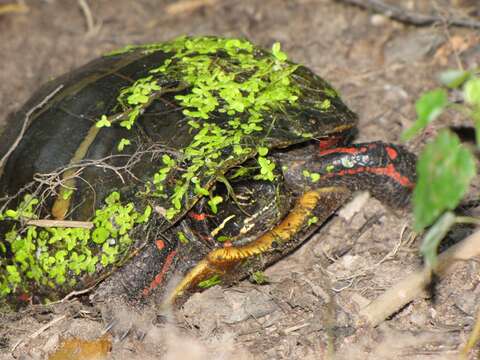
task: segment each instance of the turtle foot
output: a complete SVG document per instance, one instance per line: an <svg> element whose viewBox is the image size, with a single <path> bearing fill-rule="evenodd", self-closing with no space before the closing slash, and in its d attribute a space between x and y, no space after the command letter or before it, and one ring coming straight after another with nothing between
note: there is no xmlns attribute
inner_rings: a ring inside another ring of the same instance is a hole
<svg viewBox="0 0 480 360"><path fill-rule="evenodd" d="M225 243L223 248L218 248L207 254L205 258L196 264L177 285L167 298L166 305L176 303L185 297L187 293L223 282L231 283L245 277L253 271L262 269L280 258L303 242L316 229L350 196L350 192L344 187L326 187L307 191L300 196L290 213L276 226L248 244L240 246L235 246L229 242Z"/></svg>

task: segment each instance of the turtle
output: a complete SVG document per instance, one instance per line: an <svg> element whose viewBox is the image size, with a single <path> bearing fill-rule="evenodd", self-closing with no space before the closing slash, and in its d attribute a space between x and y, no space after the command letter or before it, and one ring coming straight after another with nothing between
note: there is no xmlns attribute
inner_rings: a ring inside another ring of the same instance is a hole
<svg viewBox="0 0 480 360"><path fill-rule="evenodd" d="M0 210L0 299L9 304L36 303L55 300L84 289L92 289L91 300L122 296L130 301L143 301L153 294L164 303L180 302L191 293L220 283L231 284L263 269L300 246L357 190L367 190L390 206L406 206L415 183L415 156L401 146L384 142L352 143L357 131L358 116L346 106L332 86L305 66L290 61L277 42L268 51L244 39L209 36L184 37L164 42L129 46L103 56L44 85L9 120L1 137Z"/></svg>

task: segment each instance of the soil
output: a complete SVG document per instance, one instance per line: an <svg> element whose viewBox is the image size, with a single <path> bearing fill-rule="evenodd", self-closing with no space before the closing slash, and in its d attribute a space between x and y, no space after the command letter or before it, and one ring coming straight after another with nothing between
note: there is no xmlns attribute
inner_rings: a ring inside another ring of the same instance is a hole
<svg viewBox="0 0 480 360"><path fill-rule="evenodd" d="M116 317L135 329L113 340L111 359L456 359L474 324L480 290L479 264L473 260L458 265L453 273L437 282L433 292L415 300L376 328L358 326L358 310L421 264L418 250L421 238L413 233L410 210L393 211L367 195L359 194L298 251L266 270L270 282L262 287L245 281L231 288L215 287L191 297L184 306L165 315L152 308L140 312L120 306ZM447 68L480 66L479 31L437 25L423 28L410 26L331 0L195 1L115 0L88 1L94 25L89 30L80 0L25 0L26 13L8 12L0 16L0 122L22 105L39 85L92 59L126 44L164 41L183 34L205 34L246 37L268 49L277 40L293 60L307 65L338 88L344 100L360 117L358 141L382 140L400 143L400 133L415 121L415 101L421 93L436 86L436 75ZM95 307L73 300L47 307L30 307L15 314L0 314L0 359L41 359L54 350L63 337L99 338L106 325ZM475 1L418 1L402 1L413 10L475 16L480 11ZM442 126L441 121L406 146L415 153ZM461 238L469 229L460 229L455 235ZM461 118L454 118L456 125L468 124Z"/></svg>

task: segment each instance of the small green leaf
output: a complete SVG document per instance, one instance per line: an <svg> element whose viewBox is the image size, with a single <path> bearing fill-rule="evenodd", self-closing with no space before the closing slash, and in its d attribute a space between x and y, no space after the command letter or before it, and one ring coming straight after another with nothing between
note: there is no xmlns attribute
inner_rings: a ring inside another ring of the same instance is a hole
<svg viewBox="0 0 480 360"><path fill-rule="evenodd" d="M13 219L18 219L19 215L18 212L12 209L9 209L5 211L5 216Z"/></svg>
<svg viewBox="0 0 480 360"><path fill-rule="evenodd" d="M222 197L217 195L217 196L212 197L208 202L208 204L210 207L213 213L216 214L218 211L217 205L221 203L223 200L223 198Z"/></svg>
<svg viewBox="0 0 480 360"><path fill-rule="evenodd" d="M167 166L172 166L174 165L174 161L169 155L165 154L163 155L162 156L162 162Z"/></svg>
<svg viewBox="0 0 480 360"><path fill-rule="evenodd" d="M317 216L313 216L309 218L307 222L307 226L310 226L317 223L319 219L318 218Z"/></svg>
<svg viewBox="0 0 480 360"><path fill-rule="evenodd" d="M279 42L275 42L272 47L272 53L274 57L278 60L282 62L286 60L287 60L287 55L283 52L281 50L281 46Z"/></svg>
<svg viewBox="0 0 480 360"><path fill-rule="evenodd" d="M177 237L179 241L183 244L188 244L189 242L188 238L186 236L183 232L179 231L181 232L177 232Z"/></svg>
<svg viewBox="0 0 480 360"><path fill-rule="evenodd" d="M172 220L179 212L180 211L176 209L172 207L172 208L167 209L165 214L165 218L168 220Z"/></svg>
<svg viewBox="0 0 480 360"><path fill-rule="evenodd" d="M115 203L119 202L120 198L120 194L117 192L115 191L111 193L105 198L105 203L110 206L115 204Z"/></svg>
<svg viewBox="0 0 480 360"><path fill-rule="evenodd" d="M60 193L62 193L62 197L64 200L68 200L71 196L73 193L73 189L65 189Z"/></svg>
<svg viewBox="0 0 480 360"><path fill-rule="evenodd" d="M256 284L261 285L269 283L270 279L268 277L264 272L260 271L256 271L252 273L250 277L251 282L255 283Z"/></svg>
<svg viewBox="0 0 480 360"><path fill-rule="evenodd" d="M472 75L470 71L453 69L442 72L439 76L439 79L442 84L450 88L457 88L459 87L467 81Z"/></svg>
<svg viewBox="0 0 480 360"><path fill-rule="evenodd" d="M319 181L320 179L320 174L316 173L311 173L310 177L312 182L314 182L314 183Z"/></svg>
<svg viewBox="0 0 480 360"><path fill-rule="evenodd" d="M197 183L195 185L195 192L196 194L201 196L205 196L209 195L209 191L206 189L202 187Z"/></svg>
<svg viewBox="0 0 480 360"><path fill-rule="evenodd" d="M108 119L106 115L102 115L100 120L96 122L96 127L100 128L105 127L111 127L111 123Z"/></svg>
<svg viewBox="0 0 480 360"><path fill-rule="evenodd" d="M204 289L212 287L222 282L219 276L220 275L215 275L205 280L198 283L198 287Z"/></svg>
<svg viewBox="0 0 480 360"><path fill-rule="evenodd" d="M127 146L131 144L130 140L123 138L122 138L117 146L117 150L119 151L123 151L126 145Z"/></svg>
<svg viewBox="0 0 480 360"><path fill-rule="evenodd" d="M328 110L331 106L331 101L328 99L323 100L322 102L319 106L320 109L323 110Z"/></svg>
<svg viewBox="0 0 480 360"><path fill-rule="evenodd" d="M109 231L104 228L97 228L93 231L92 236L92 240L97 244L102 244L106 241L110 234Z"/></svg>
<svg viewBox="0 0 480 360"><path fill-rule="evenodd" d="M273 171L275 168L275 163L268 159L264 157L259 156L257 160L259 165L260 165L260 174L255 176L254 178L256 179L260 179L272 181L275 179L275 175L274 175Z"/></svg>
<svg viewBox="0 0 480 360"><path fill-rule="evenodd" d="M480 106L480 78L472 78L465 83L464 90L464 97L466 102L470 104Z"/></svg>
<svg viewBox="0 0 480 360"><path fill-rule="evenodd" d="M416 103L417 118L414 124L402 134L402 139L407 140L411 138L419 132L442 113L444 109L448 104L447 92L443 89L436 89L423 94Z"/></svg>
<svg viewBox="0 0 480 360"><path fill-rule="evenodd" d="M264 147L258 147L257 150L258 150L258 154L263 157L264 156L266 156L268 152L268 148Z"/></svg>
<svg viewBox="0 0 480 360"><path fill-rule="evenodd" d="M137 223L146 223L149 219L152 212L152 207L148 205L147 205L145 209L143 214L134 221Z"/></svg>
<svg viewBox="0 0 480 360"><path fill-rule="evenodd" d="M466 148L461 145L457 136L448 131L442 131L438 135L431 143L427 144L418 158L417 167L418 180L413 194L413 198L415 222L415 230L420 231L432 224L440 214L447 210L451 210L455 209L467 190L471 180L476 173L474 156Z"/></svg>

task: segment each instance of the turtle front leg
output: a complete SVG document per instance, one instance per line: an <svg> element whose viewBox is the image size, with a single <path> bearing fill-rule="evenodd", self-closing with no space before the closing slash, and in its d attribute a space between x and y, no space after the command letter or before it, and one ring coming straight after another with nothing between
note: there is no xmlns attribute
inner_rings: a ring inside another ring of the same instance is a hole
<svg viewBox="0 0 480 360"><path fill-rule="evenodd" d="M304 192L297 200L289 214L276 226L248 244L241 246L234 246L230 243L225 243L223 248L218 248L210 252L186 274L166 299L166 303L173 303L190 291L194 291L198 284L214 276L218 276L232 280L238 280L247 276L250 271L257 268L262 268L276 261L299 245L307 238L329 217L338 209L351 194L347 188L339 186L324 187Z"/></svg>

